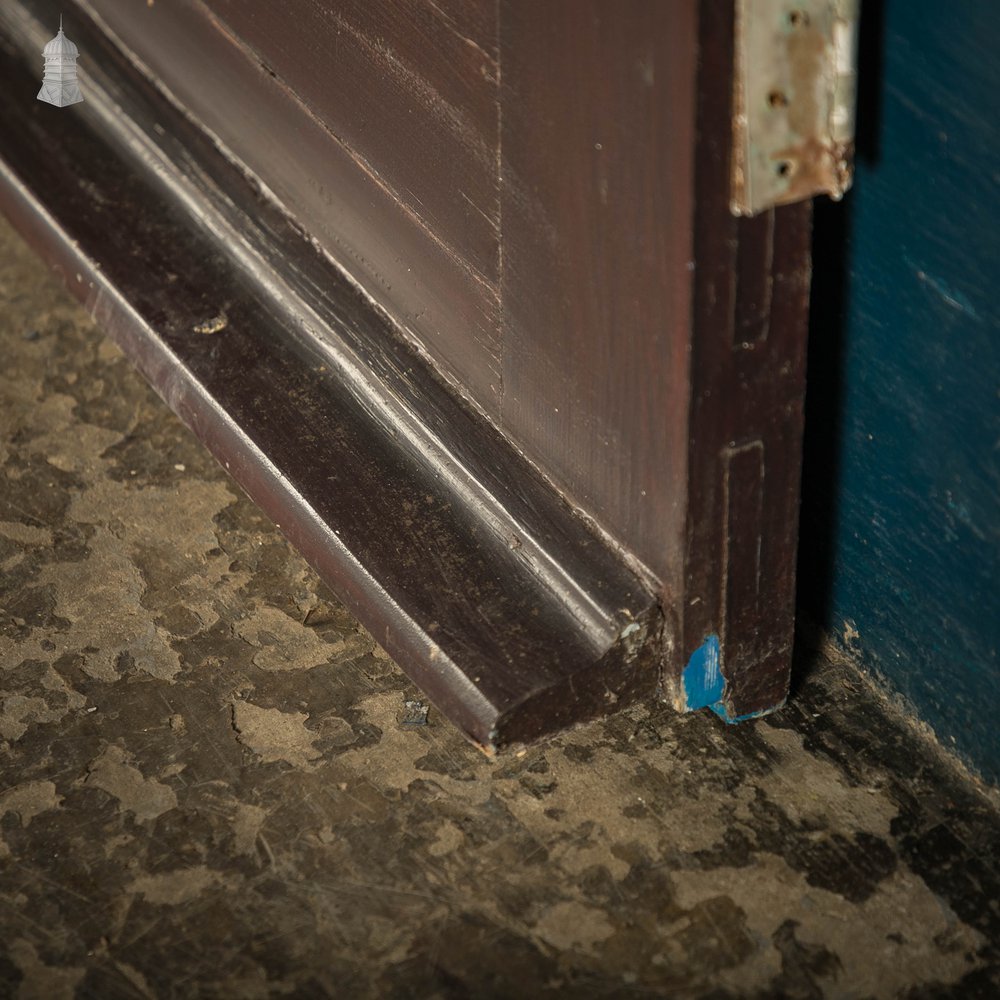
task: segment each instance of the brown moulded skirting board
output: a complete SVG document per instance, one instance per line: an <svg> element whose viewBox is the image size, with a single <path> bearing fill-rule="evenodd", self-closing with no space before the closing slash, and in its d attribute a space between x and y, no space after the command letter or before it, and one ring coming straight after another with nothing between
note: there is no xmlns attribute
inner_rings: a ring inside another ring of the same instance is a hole
<svg viewBox="0 0 1000 1000"><path fill-rule="evenodd" d="M83 9L74 9L72 37L87 58L83 104L61 110L36 101L38 53L58 19L57 4L22 0L0 10L0 206L175 411L282 530L444 715L487 751L529 741L642 698L668 697L682 709L711 705L729 720L769 710L786 696L790 656L809 226L808 207L796 206L743 222L729 216L726 195L728 90L704 85L698 96L698 126L716 139L698 143L693 310L683 586L668 586L630 553L628 540L597 529L507 435L468 402L397 330L379 303L345 276L296 220L188 114L164 94ZM730 70L732 23L724 5L702 4L702 80Z"/></svg>

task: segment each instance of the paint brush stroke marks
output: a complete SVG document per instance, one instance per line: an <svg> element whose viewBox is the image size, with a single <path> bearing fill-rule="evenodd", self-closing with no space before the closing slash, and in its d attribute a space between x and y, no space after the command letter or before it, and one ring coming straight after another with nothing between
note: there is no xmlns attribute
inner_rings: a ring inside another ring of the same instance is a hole
<svg viewBox="0 0 1000 1000"><path fill-rule="evenodd" d="M941 279L934 276L919 268L911 258L904 256L904 261L914 272L918 280L936 293L945 304L978 321L979 317L971 301L960 291L952 287Z"/></svg>

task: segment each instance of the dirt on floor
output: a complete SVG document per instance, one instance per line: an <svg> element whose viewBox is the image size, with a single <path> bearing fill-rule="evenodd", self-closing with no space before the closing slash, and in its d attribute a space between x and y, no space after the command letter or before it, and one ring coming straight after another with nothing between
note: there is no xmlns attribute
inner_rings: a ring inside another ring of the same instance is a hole
<svg viewBox="0 0 1000 1000"><path fill-rule="evenodd" d="M1000 826L992 803L880 703L849 666L803 655L791 704L770 718L729 728L709 713L682 716L653 704L580 728L517 755L487 760L433 710L269 522L170 413L11 231L0 222L0 753L0 995L25 998L666 996L687 998L990 997L1000 996Z"/></svg>

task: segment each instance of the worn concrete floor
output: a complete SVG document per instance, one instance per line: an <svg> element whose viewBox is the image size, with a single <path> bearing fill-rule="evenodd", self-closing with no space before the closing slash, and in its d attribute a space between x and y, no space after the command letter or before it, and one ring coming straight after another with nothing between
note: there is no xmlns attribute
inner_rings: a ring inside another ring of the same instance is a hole
<svg viewBox="0 0 1000 1000"><path fill-rule="evenodd" d="M906 726L892 719L848 667L808 659L793 703L773 718L729 729L708 713L678 718L666 707L638 708L506 759L486 760L431 710L426 726L406 700L420 696L250 501L233 485L7 227L0 225L0 746L0 995L26 998L667 996L676 997L994 997L1000 995L1000 828L991 804Z"/></svg>

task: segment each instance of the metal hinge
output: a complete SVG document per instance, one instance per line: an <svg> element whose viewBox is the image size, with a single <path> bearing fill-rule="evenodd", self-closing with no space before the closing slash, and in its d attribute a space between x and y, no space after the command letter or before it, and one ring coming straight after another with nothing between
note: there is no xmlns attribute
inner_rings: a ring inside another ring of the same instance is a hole
<svg viewBox="0 0 1000 1000"><path fill-rule="evenodd" d="M736 0L736 34L734 80L734 127L731 210L736 215L754 215L774 206L803 200L823 192L838 200L851 185L853 167L857 45L858 0Z"/></svg>

